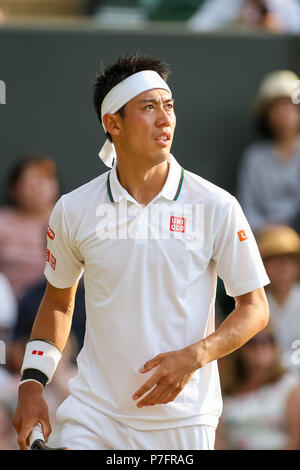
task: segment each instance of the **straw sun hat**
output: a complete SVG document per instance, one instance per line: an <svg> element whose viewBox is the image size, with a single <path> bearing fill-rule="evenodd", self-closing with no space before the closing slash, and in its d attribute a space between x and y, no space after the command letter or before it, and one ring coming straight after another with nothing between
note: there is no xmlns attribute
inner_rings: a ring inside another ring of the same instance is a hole
<svg viewBox="0 0 300 470"><path fill-rule="evenodd" d="M289 70L280 70L278 71L274 71L266 75L263 79L260 85L257 96L253 104L253 109L256 114L260 114L264 112L267 107L275 100L281 98L290 98L292 103L292 96L297 86L300 87L300 84L296 84L299 79L297 74Z"/></svg>
<svg viewBox="0 0 300 470"><path fill-rule="evenodd" d="M260 252L263 259L273 256L280 255L289 254L298 255L300 261L300 238L296 231L290 227L286 226L277 226L268 229L260 233L257 238L257 241Z"/></svg>

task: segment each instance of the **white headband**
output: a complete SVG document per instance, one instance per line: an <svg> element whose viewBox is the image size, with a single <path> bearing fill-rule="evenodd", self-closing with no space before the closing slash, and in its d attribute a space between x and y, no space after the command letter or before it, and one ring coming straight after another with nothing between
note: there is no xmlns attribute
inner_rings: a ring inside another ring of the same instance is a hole
<svg viewBox="0 0 300 470"><path fill-rule="evenodd" d="M165 81L157 72L150 70L144 70L130 76L111 89L102 102L101 112L102 125L106 133L106 129L103 122L103 118L106 113L114 114L115 113L133 98L146 91L153 89L164 89L169 92L172 97L171 90ZM116 159L116 154L114 144L107 139L99 153L100 158L107 166L112 167L114 159Z"/></svg>

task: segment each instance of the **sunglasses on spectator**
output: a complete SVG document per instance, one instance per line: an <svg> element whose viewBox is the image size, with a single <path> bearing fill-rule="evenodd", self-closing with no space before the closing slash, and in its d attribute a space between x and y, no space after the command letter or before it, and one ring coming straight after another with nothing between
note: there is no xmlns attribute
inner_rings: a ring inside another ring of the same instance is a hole
<svg viewBox="0 0 300 470"><path fill-rule="evenodd" d="M265 335L255 336L248 341L249 344L256 345L265 345L269 344L274 345L275 343L275 337L271 334L263 334Z"/></svg>

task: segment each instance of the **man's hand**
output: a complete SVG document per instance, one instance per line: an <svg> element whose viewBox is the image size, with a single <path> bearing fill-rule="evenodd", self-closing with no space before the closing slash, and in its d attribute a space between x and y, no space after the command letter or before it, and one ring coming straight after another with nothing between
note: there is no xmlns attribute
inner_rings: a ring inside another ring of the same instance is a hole
<svg viewBox="0 0 300 470"><path fill-rule="evenodd" d="M19 386L19 395L17 408L12 423L18 434L18 443L21 450L25 450L29 444L29 436L33 428L38 422L41 423L43 433L45 438L46 443L51 432L51 427L49 419L48 408L47 404L43 396L43 388L41 384L33 381L29 381Z"/></svg>
<svg viewBox="0 0 300 470"><path fill-rule="evenodd" d="M145 374L157 366L158 368L148 380L133 394L133 399L137 400L143 396L146 392L150 392L143 398L137 402L137 407L150 406L158 404L165 404L174 400L184 387L190 380L194 372L199 366L196 359L197 357L194 347L188 347L180 350L160 354L154 358L146 362L140 372Z"/></svg>

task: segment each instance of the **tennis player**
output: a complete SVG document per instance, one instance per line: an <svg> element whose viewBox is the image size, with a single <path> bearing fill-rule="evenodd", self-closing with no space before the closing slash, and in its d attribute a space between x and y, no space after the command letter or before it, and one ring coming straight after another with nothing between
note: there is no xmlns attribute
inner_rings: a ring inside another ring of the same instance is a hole
<svg viewBox="0 0 300 470"><path fill-rule="evenodd" d="M13 422L18 434L19 448L25 449L32 429L37 422L41 423L46 442L51 431L46 403L43 397L44 386L51 381L69 335L78 280L84 272L87 318L84 345L78 357L78 375L69 382L70 395L58 408L57 419L62 426L60 445L76 449L214 449L215 430L223 408L216 360L240 347L268 323L268 307L263 287L269 283L252 233L237 200L227 192L183 168L170 152L176 123L172 93L166 82L170 69L163 61L139 55L121 58L97 77L94 92L95 109L108 137L99 155L111 169L83 186L60 198L49 220L47 256L45 274L48 282L25 353L19 390L19 400ZM214 311L217 275L223 279L228 294L235 299L236 308L215 331Z"/></svg>

